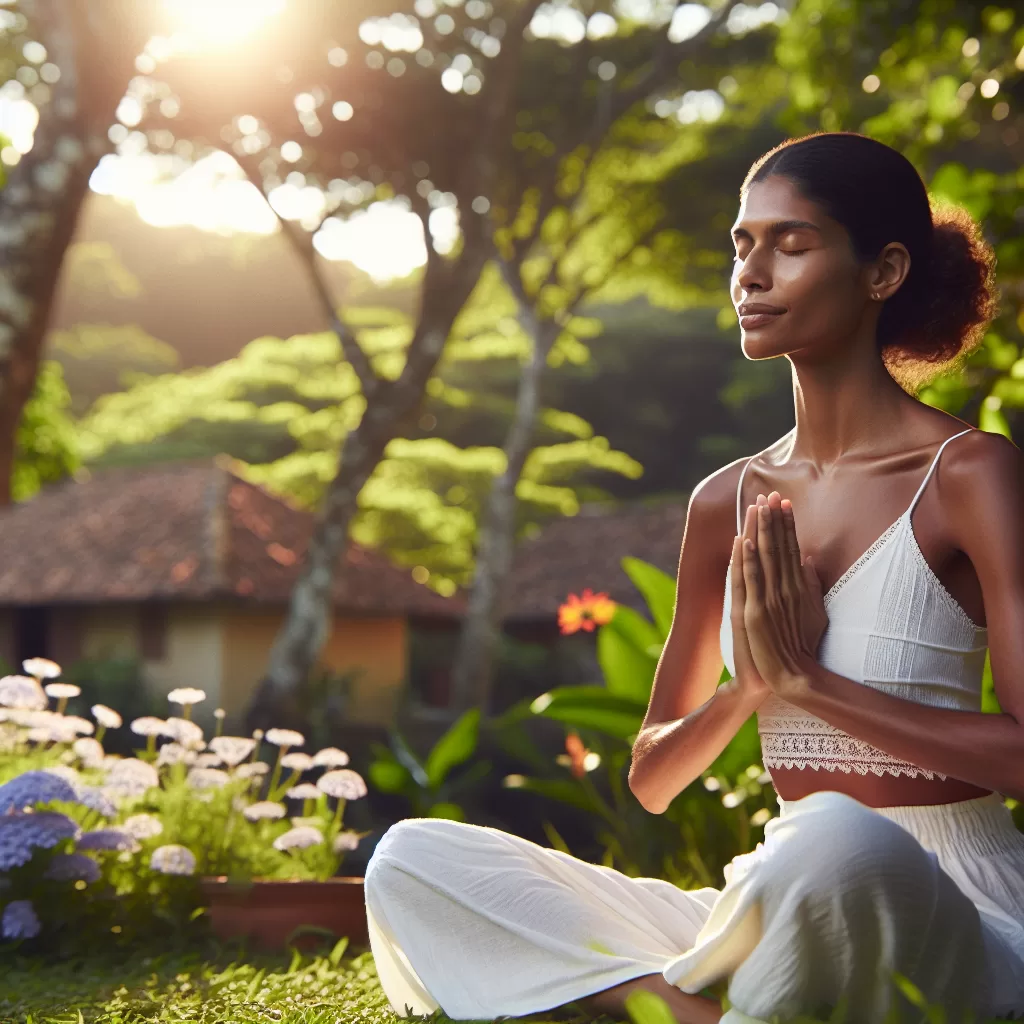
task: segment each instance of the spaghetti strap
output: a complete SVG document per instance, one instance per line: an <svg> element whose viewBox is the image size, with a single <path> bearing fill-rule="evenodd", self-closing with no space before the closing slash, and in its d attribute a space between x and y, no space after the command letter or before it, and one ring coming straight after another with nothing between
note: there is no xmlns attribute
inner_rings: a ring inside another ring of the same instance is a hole
<svg viewBox="0 0 1024 1024"><path fill-rule="evenodd" d="M943 450L948 443L956 438L976 429L971 427L948 438L942 443L937 451L927 472L905 515L909 518L934 471L938 463L939 458Z"/></svg>
<svg viewBox="0 0 1024 1024"><path fill-rule="evenodd" d="M736 504L737 516L737 536L742 532L741 499L741 495L743 480L747 469L754 456L749 457L742 470L737 488Z"/></svg>

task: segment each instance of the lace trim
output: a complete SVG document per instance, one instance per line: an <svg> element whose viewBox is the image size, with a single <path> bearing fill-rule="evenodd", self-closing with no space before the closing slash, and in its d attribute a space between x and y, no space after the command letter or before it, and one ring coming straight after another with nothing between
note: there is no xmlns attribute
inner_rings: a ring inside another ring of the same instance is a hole
<svg viewBox="0 0 1024 1024"><path fill-rule="evenodd" d="M887 528L885 532L849 567L824 596L823 601L826 607L835 596L864 563L870 559L885 542L889 539L899 526L903 518L903 516Z"/></svg>
<svg viewBox="0 0 1024 1024"><path fill-rule="evenodd" d="M855 738L818 718L799 712L793 713L777 707L784 702L774 701L775 708L766 708L766 713L759 714L759 731L761 739L763 764L767 768L819 769L864 775L871 773L877 776L888 775L947 779L946 775L923 768L893 757L864 741Z"/></svg>

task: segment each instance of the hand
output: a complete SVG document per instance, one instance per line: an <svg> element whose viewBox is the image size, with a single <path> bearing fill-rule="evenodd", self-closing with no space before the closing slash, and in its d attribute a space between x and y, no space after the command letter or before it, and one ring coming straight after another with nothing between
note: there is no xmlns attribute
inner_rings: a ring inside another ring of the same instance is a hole
<svg viewBox="0 0 1024 1024"><path fill-rule="evenodd" d="M733 675L739 690L759 704L772 692L758 671L751 652L745 621L746 592L744 577L742 543L747 539L756 542L757 536L756 506L748 506L742 533L734 538L730 567L731 587L731 609L732 645L734 665ZM752 508L756 514L751 514Z"/></svg>
<svg viewBox="0 0 1024 1024"><path fill-rule="evenodd" d="M745 538L743 543L744 621L752 659L765 684L777 695L786 699L800 696L809 686L819 644L828 622L820 582L810 557L801 558L792 503L774 491L766 498L759 494L756 509L748 509L748 516L756 519L757 545Z"/></svg>

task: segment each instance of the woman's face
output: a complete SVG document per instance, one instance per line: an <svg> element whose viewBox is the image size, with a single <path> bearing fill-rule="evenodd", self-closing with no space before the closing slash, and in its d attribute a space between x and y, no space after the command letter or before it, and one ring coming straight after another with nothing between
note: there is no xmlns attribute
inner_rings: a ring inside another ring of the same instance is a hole
<svg viewBox="0 0 1024 1024"><path fill-rule="evenodd" d="M821 356L828 350L849 350L849 339L860 329L869 310L869 269L856 258L846 229L800 193L797 187L785 177L772 176L750 187L741 204L739 214L732 231L736 255L731 283L731 296L742 330L742 349L749 359L759 359L800 352Z"/></svg>

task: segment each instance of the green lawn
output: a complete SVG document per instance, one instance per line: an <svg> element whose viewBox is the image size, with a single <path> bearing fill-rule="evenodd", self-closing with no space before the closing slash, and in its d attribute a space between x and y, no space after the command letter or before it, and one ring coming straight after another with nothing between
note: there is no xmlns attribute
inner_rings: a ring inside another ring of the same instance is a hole
<svg viewBox="0 0 1024 1024"><path fill-rule="evenodd" d="M372 958L368 951L342 956L327 949L318 955L267 956L234 952L212 947L206 951L162 953L152 950L124 959L112 954L54 962L23 958L5 959L0 970L0 1023L30 1024L139 1024L156 1021L214 1024L346 1024L396 1021L379 987ZM448 1019L439 1013L432 1020L446 1024ZM568 1014L559 1019L573 1021Z"/></svg>

